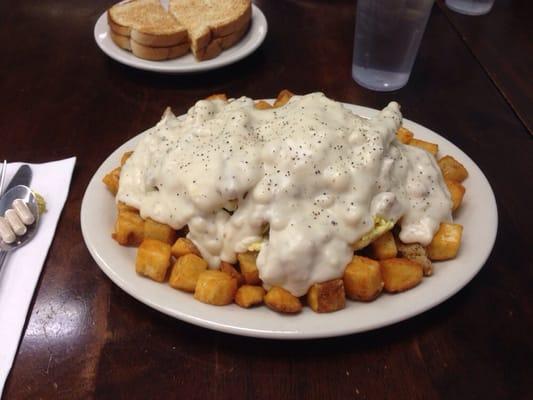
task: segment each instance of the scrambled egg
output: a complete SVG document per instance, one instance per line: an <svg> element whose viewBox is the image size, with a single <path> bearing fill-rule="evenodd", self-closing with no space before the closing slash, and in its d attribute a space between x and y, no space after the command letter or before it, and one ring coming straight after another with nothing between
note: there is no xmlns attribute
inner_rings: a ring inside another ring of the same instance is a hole
<svg viewBox="0 0 533 400"><path fill-rule="evenodd" d="M370 244L375 239L393 228L394 224L393 220L388 220L377 215L373 217L374 221L374 226L372 230L363 236L355 243L352 246L354 250L358 250L363 248Z"/></svg>
<svg viewBox="0 0 533 400"><path fill-rule="evenodd" d="M358 250L364 248L377 238L394 227L395 223L391 220L388 220L380 216L374 216L374 226L371 231L370 231L363 236L355 243L352 246L354 250ZM250 244L247 248L248 251L260 251L263 243L266 238L262 239L264 240L257 241ZM267 229L268 232L268 226Z"/></svg>
<svg viewBox="0 0 533 400"><path fill-rule="evenodd" d="M250 244L247 249L249 251L260 251L264 240L260 241L258 241Z"/></svg>

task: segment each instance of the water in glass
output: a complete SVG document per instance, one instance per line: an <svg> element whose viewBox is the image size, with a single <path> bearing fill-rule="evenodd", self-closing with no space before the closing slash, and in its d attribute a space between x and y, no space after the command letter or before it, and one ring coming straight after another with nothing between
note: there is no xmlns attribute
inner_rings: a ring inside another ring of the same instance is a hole
<svg viewBox="0 0 533 400"><path fill-rule="evenodd" d="M494 3L494 0L446 0L446 6L451 9L455 11L463 14L472 15L482 15L488 13L491 9Z"/></svg>
<svg viewBox="0 0 533 400"><path fill-rule="evenodd" d="M356 82L363 86L373 90L387 91L399 89L407 83L434 0L358 0L356 15L356 24L352 70L352 75Z"/></svg>

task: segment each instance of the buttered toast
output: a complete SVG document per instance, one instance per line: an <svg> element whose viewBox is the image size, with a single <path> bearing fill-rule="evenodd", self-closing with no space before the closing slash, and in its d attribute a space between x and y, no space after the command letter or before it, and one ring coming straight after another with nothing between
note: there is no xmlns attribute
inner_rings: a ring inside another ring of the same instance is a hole
<svg viewBox="0 0 533 400"><path fill-rule="evenodd" d="M251 0L169 0L169 11L165 10L159 0L126 0L111 7L107 12L108 22L110 29L110 37L116 45L126 50L132 51L138 57L151 60L164 60L179 57L191 50L199 61L217 57L221 52L237 43L245 34L248 29L251 18Z"/></svg>
<svg viewBox="0 0 533 400"><path fill-rule="evenodd" d="M186 28L174 17L164 9L158 0L129 0L117 4L110 8L107 13L111 39L121 48L131 51L138 57L151 60L162 60L179 57L189 52L189 40Z"/></svg>
<svg viewBox="0 0 533 400"><path fill-rule="evenodd" d="M170 0L170 11L187 29L189 35L192 52L198 60L204 60L216 57L223 50L238 42L247 31L251 18L251 0Z"/></svg>

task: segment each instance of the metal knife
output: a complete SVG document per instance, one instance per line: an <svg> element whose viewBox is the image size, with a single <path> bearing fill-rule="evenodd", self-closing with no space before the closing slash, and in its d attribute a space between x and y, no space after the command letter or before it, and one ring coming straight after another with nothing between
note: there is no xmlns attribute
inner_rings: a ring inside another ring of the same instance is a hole
<svg viewBox="0 0 533 400"><path fill-rule="evenodd" d="M31 182L32 178L32 171L29 165L21 165L5 189L4 193L16 186L21 185L29 186Z"/></svg>

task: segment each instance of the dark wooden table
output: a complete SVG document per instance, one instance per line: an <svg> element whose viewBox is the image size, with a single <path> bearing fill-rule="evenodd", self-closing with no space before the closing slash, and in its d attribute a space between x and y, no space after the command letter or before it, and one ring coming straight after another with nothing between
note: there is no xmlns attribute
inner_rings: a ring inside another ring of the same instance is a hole
<svg viewBox="0 0 533 400"><path fill-rule="evenodd" d="M375 93L355 85L350 76L355 7L353 1L257 0L271 27L262 48L246 59L222 69L198 75L168 76L139 71L120 65L100 52L93 39L93 25L111 1L0 1L0 35L3 39L0 61L0 158L41 162L77 155L78 159L70 192L36 292L20 346L2 397L9 399L65 398L293 399L520 399L531 398L533 311L532 307L533 265L531 232L533 220L531 200L533 194L532 85L531 3L526 0L499 0L490 15L470 18L447 11L441 2L434 7L409 84L394 93ZM299 93L321 90L338 100L379 108L394 98L400 102L405 115L450 139L472 157L487 176L495 192L499 209L499 232L492 255L475 279L450 300L419 316L387 328L350 336L323 340L287 342L242 338L202 329L165 316L131 298L102 274L82 241L79 218L82 195L95 169L121 143L158 121L164 107L170 104L177 113L185 112L194 101L214 92L225 92L232 96L271 97L284 87Z"/></svg>

